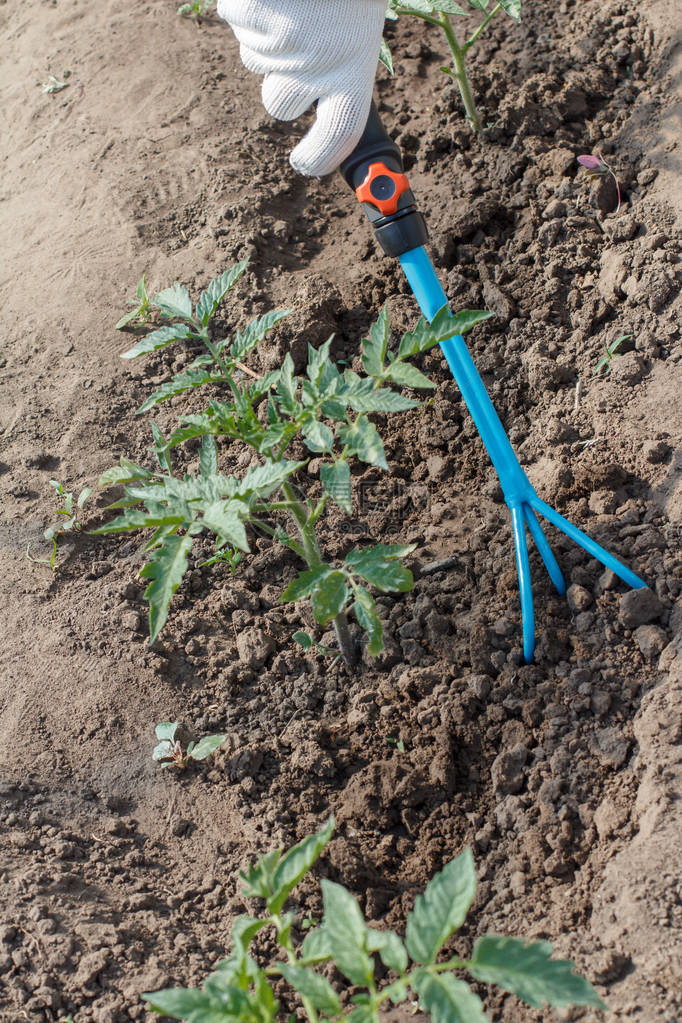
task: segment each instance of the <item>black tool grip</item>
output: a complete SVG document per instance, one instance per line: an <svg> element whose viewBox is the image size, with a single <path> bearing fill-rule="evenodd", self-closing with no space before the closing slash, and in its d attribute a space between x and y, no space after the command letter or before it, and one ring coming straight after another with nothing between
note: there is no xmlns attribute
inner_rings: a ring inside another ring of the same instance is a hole
<svg viewBox="0 0 682 1023"><path fill-rule="evenodd" d="M369 116L362 136L353 152L342 163L340 169L348 185L354 190L363 182L371 163L382 161L391 169L398 172L403 172L401 152L399 146L391 139L382 122L374 102L372 100Z"/></svg>
<svg viewBox="0 0 682 1023"><path fill-rule="evenodd" d="M429 237L424 217L417 208L413 194L409 188L400 195L398 207L395 212L383 213L381 203L372 204L372 197L368 201L361 191L358 197L364 204L365 211L375 231L377 240L386 254L396 257L425 244ZM381 162L389 170L399 174L404 171L400 148L389 136L381 121L373 101L363 134L357 146L341 165L340 170L348 185L355 191L367 180L371 180L371 166Z"/></svg>

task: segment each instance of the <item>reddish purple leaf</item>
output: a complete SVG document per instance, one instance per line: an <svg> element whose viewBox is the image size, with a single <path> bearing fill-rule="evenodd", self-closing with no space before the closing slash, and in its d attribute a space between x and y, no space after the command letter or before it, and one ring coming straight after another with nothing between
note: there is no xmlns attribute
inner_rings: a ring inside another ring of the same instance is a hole
<svg viewBox="0 0 682 1023"><path fill-rule="evenodd" d="M581 155L576 158L580 164L590 170L597 170L601 168L602 162L600 158L593 155Z"/></svg>

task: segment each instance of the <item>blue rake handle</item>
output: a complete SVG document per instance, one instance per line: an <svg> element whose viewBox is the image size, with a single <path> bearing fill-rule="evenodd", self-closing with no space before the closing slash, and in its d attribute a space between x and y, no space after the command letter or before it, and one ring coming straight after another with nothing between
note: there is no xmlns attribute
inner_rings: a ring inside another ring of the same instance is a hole
<svg viewBox="0 0 682 1023"><path fill-rule="evenodd" d="M523 631L523 652L526 663L532 662L535 645L534 605L526 533L527 527L556 589L562 596L566 591L566 585L561 571L535 513L539 513L634 589L646 587L644 581L588 536L539 498L520 465L468 350L462 336L457 335L440 344L444 356L473 419L498 475L505 499L511 513L521 600ZM425 248L419 246L400 255L400 263L421 310L429 322L448 301Z"/></svg>

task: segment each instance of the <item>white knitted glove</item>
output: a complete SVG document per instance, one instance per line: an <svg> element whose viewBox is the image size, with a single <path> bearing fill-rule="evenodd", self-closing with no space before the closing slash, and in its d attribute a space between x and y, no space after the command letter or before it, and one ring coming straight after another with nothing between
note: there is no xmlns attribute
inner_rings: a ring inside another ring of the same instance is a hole
<svg viewBox="0 0 682 1023"><path fill-rule="evenodd" d="M217 8L220 16L229 22L239 42L242 61L249 70L264 75L262 93L265 109L279 120L294 120L317 100L317 119L308 133L292 152L290 159L294 168L305 175L321 176L333 172L353 150L361 135L368 117L383 28L386 0L218 0Z"/></svg>

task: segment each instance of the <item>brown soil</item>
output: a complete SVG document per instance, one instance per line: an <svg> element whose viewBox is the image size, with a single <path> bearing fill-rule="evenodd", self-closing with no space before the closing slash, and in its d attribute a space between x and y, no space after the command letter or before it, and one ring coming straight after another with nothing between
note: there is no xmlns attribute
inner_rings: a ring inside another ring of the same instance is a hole
<svg viewBox="0 0 682 1023"><path fill-rule="evenodd" d="M416 892L467 843L474 848L481 882L475 911L459 948L486 930L549 939L593 980L619 1020L674 1023L682 1016L682 894L679 867L682 662L679 155L675 90L682 64L672 0L639 5L588 2L528 3L523 26L501 18L476 57L474 85L491 122L484 139L471 139L445 75L439 38L417 24L391 31L399 73L377 84L383 116L401 144L432 231L432 250L454 308L489 306L496 318L470 336L472 351L513 442L539 493L648 579L660 602L649 616L602 568L560 535L552 538L572 586L570 602L556 596L533 558L539 640L536 665L520 667L518 595L507 512L477 434L438 355L424 360L440 387L426 411L385 425L392 475L365 474L359 519L333 521L322 540L331 555L360 540L404 538L418 544L414 593L380 601L388 632L387 653L352 676L294 648L301 611L277 603L295 563L264 542L233 578L224 566L192 571L173 603L169 625L154 650L146 642L138 541L82 537L61 543L56 573L25 558L47 554L41 532L53 515L52 477L75 489L90 483L121 454L146 460L150 426L133 411L179 355L120 363L127 339L111 329L143 271L155 290L178 278L196 290L240 256L253 257L247 281L224 311L226 324L281 304L298 311L262 355L265 364L302 339L317 343L336 331L336 356L354 357L362 332L388 298L397 330L414 322L416 311L397 267L380 257L359 210L339 179L311 183L291 174L285 156L300 128L275 124L259 108L257 81L242 70L230 32L217 20L194 24L176 17L174 2L48 0L0 7L4 149L2 190L4 347L0 360L0 471L4 638L0 655L0 964L1 1020L112 1022L147 1019L139 992L201 979L222 954L233 917L244 910L236 870L259 852L304 835L334 811L338 830L320 869L356 892L370 920L399 927ZM198 734L228 731L228 746L187 778L160 771L151 759L154 723L177 717ZM608 189L593 191L576 168L577 153L601 151L617 170L626 203L617 216ZM512 998L490 998L491 1021L596 1020L593 1011L532 1012ZM265 668L237 654L236 635L257 626L271 637ZM592 375L604 343L627 331L635 344L602 380ZM38 85L69 69L68 88L49 96ZM174 400L157 415L162 428L183 414Z"/></svg>

